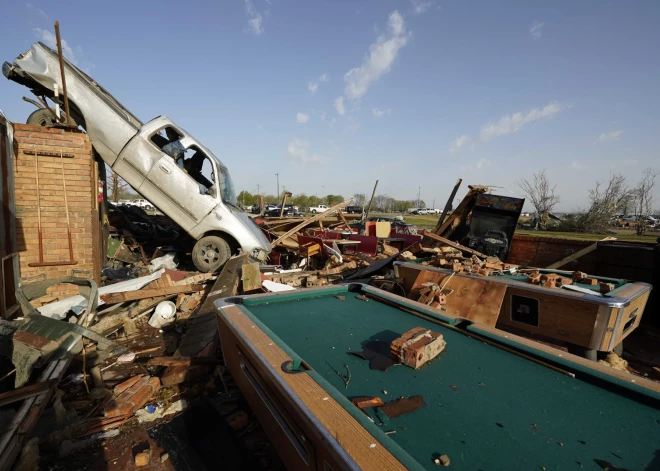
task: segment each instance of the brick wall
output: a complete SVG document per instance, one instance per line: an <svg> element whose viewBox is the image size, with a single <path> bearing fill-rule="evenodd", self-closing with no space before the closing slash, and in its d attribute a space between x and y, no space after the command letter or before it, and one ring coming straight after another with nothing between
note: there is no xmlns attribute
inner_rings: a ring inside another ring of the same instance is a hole
<svg viewBox="0 0 660 471"><path fill-rule="evenodd" d="M45 274L47 279L71 275L99 279L100 262L94 236L98 220L98 211L96 202L97 184L94 175L96 170L90 142L86 134L82 132L20 124L14 124L14 151L16 159L14 171L15 194L20 275L23 279ZM43 244L44 263L69 260L69 251L62 171L62 162L66 184L74 259L78 264L47 267L29 267L28 263L39 262L38 223L37 203L40 207ZM27 155L25 151L35 151L73 154L74 158L64 158L61 162L60 157ZM71 285L54 290L53 294L62 296L78 292ZM39 178L39 199L37 195L36 170Z"/></svg>
<svg viewBox="0 0 660 471"><path fill-rule="evenodd" d="M506 262L515 264L536 267L546 267L594 243L594 241L589 241L520 235L515 234L512 243ZM580 258L580 270L590 273L595 271L596 250ZM562 269L567 270L574 269L575 262L563 265Z"/></svg>

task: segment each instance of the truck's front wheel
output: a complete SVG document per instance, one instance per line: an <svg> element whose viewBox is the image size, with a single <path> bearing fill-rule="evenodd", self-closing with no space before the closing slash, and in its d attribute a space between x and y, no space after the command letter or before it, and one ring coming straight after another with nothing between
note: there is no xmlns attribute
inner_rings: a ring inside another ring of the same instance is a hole
<svg viewBox="0 0 660 471"><path fill-rule="evenodd" d="M197 269L202 272L213 272L219 270L231 256L231 251L229 245L223 238L216 236L205 236L198 241L193 248L192 255L193 262Z"/></svg>

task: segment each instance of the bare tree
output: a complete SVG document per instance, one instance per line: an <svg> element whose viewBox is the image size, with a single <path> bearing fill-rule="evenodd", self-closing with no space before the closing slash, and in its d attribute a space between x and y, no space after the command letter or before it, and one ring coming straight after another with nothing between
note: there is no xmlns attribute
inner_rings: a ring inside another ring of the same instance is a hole
<svg viewBox="0 0 660 471"><path fill-rule="evenodd" d="M609 181L605 184L602 182L596 182L595 187L589 190L589 199L590 205L587 211L582 213L577 217L576 228L577 232L600 232L604 231L621 208L628 205L631 197L631 193L626 184L626 177L620 174L611 174Z"/></svg>
<svg viewBox="0 0 660 471"><path fill-rule="evenodd" d="M357 206L364 206L366 202L366 195L361 193L358 193L353 195L354 203Z"/></svg>
<svg viewBox="0 0 660 471"><path fill-rule="evenodd" d="M560 197L555 194L556 185L551 184L546 174L546 168L533 174L532 180L522 179L517 182L518 186L531 202L535 209L537 216L536 229L540 226L545 226L550 213L554 207L560 202Z"/></svg>
<svg viewBox="0 0 660 471"><path fill-rule="evenodd" d="M632 192L635 214L637 216L636 233L641 236L648 230L648 219L653 213L652 207L653 201L653 196L652 191L655 184L655 179L659 172L647 167L642 174L642 178L635 189Z"/></svg>
<svg viewBox="0 0 660 471"><path fill-rule="evenodd" d="M115 203L118 203L121 198L121 194L130 188L129 184L122 179L114 172L110 170L110 174L107 178L107 186L110 194L109 199Z"/></svg>

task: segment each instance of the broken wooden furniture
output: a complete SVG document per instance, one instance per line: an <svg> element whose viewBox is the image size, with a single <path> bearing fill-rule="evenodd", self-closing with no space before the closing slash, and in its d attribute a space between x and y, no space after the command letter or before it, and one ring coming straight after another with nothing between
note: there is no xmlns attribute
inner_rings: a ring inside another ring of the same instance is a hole
<svg viewBox="0 0 660 471"><path fill-rule="evenodd" d="M613 369L502 331L474 324L365 285L354 284L227 299L217 303L219 327L225 362L288 469L435 470L434 455L447 455L456 469L524 469L543 466L547 469L572 469L577 461L590 466L596 456L613 462L624 469L643 469L657 461L660 384ZM370 368L370 362L347 353L359 351L369 342L381 342L388 353L390 342L415 326L442 334L448 347L437 357L418 370L398 365L383 371ZM359 409L350 400L363 397L380 398L386 406L395 401L395 410L385 414L378 406ZM420 408L408 407L399 415L402 395ZM635 424L626 428L612 424Z"/></svg>
<svg viewBox="0 0 660 471"><path fill-rule="evenodd" d="M567 346L571 352L596 360L598 351L607 352L615 350L628 335L639 325L651 288L649 284L616 279L589 276L588 280L597 280L596 284L587 283L585 278L572 282L572 272L539 269L521 270L514 273L492 272L486 277L455 273L450 270L411 263L394 262L395 275L403 280L403 285L410 297L415 297L423 283L430 282L442 285L451 277L444 288L455 290L447 299L447 312L500 329L529 336L553 343ZM471 296L478 285L488 286L490 291L501 290L502 296L499 301L477 296L464 305L468 311L458 311L452 306L459 298ZM488 311L495 314L494 318L466 315L476 309ZM614 285L614 289L602 297L600 291L600 282Z"/></svg>

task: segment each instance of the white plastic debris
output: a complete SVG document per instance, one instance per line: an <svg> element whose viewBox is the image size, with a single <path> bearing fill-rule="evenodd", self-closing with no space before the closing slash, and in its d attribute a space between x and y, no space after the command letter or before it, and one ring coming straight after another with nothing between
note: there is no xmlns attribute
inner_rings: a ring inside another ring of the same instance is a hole
<svg viewBox="0 0 660 471"><path fill-rule="evenodd" d="M285 284L274 282L270 280L263 280L262 283L262 287L271 292L278 292L295 290L295 288Z"/></svg>
<svg viewBox="0 0 660 471"><path fill-rule="evenodd" d="M176 253L169 253L165 255L154 259L150 263L148 268L150 272L154 272L159 269L164 268L171 270L175 270L178 265L174 260Z"/></svg>
<svg viewBox="0 0 660 471"><path fill-rule="evenodd" d="M153 421L169 415L175 414L184 410L187 406L186 400L180 399L166 406L157 406L154 411L152 406L148 406L138 410L135 414L139 423L151 422ZM149 412L151 408L154 412Z"/></svg>
<svg viewBox="0 0 660 471"><path fill-rule="evenodd" d="M72 310L78 315L84 312L87 307L87 298L81 295L76 295L39 307L38 310L42 315L59 320L64 319L69 311ZM133 279L102 287L98 289L99 300L98 305L105 304L100 298L101 295L138 290L150 283L160 278L165 271L162 269L150 275Z"/></svg>
<svg viewBox="0 0 660 471"><path fill-rule="evenodd" d="M128 363L133 362L136 357L136 353L131 352L120 355L117 359L117 363Z"/></svg>
<svg viewBox="0 0 660 471"><path fill-rule="evenodd" d="M150 319L148 323L153 327L160 328L169 324L174 321L174 319L176 312L176 307L174 303L170 301L163 301L156 306L155 310Z"/></svg>

